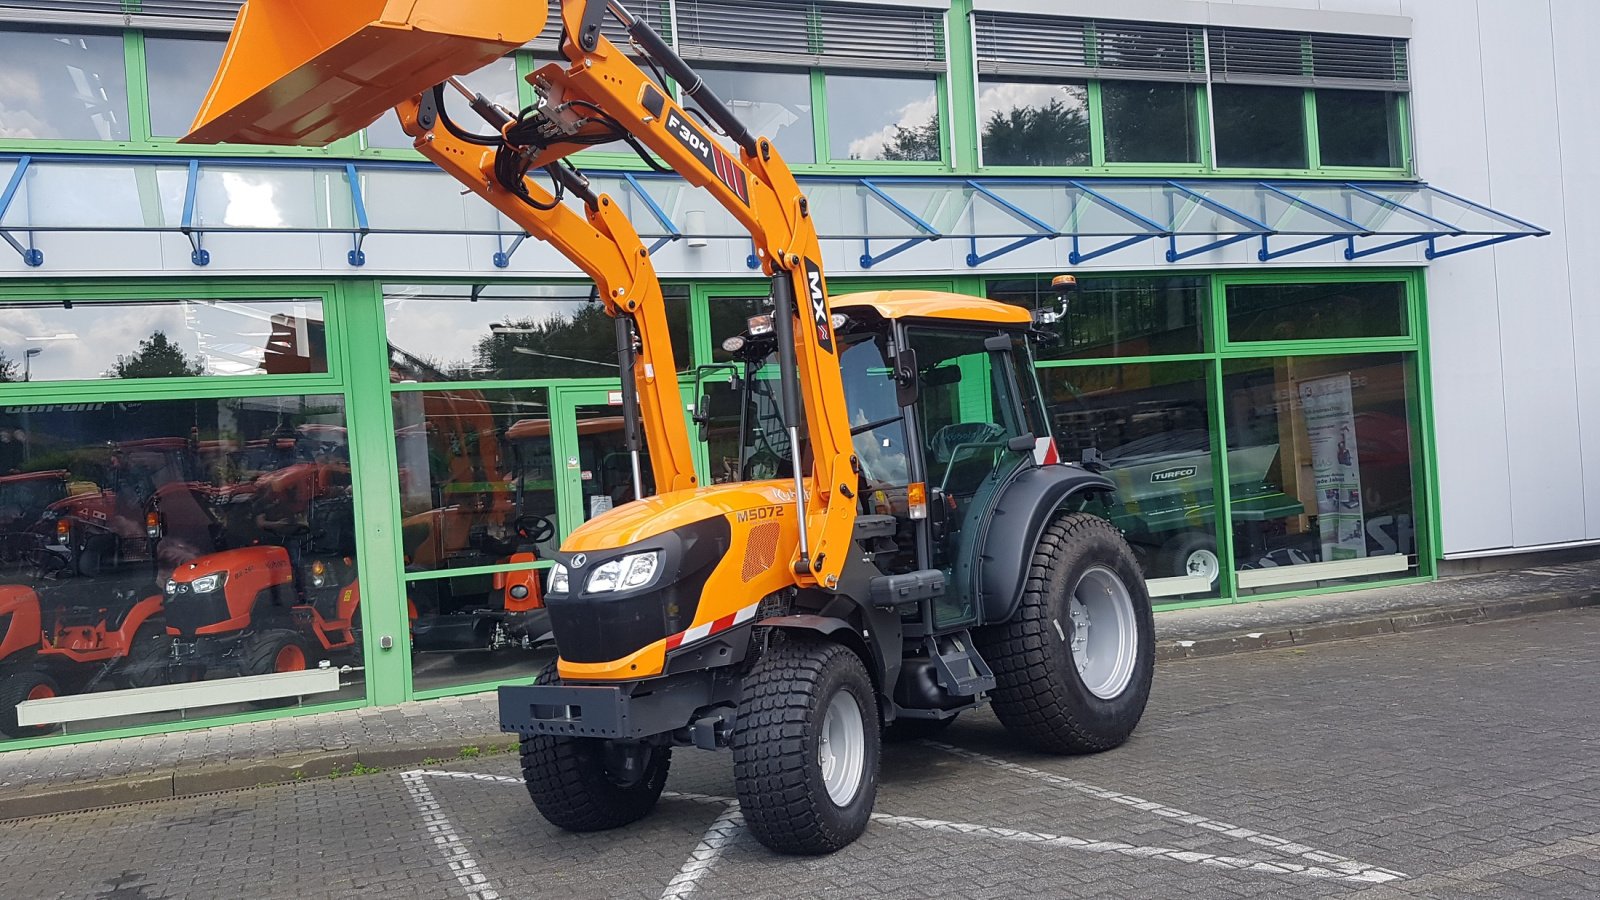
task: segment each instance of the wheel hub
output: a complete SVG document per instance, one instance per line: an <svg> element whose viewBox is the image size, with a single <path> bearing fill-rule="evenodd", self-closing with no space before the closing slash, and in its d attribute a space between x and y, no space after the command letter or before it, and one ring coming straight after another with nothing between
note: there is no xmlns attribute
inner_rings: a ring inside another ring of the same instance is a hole
<svg viewBox="0 0 1600 900"><path fill-rule="evenodd" d="M849 691L841 690L829 701L818 743L818 761L824 783L830 798L839 807L847 806L859 792L865 765L865 731L862 721L861 706Z"/></svg>
<svg viewBox="0 0 1600 900"><path fill-rule="evenodd" d="M1069 644L1074 664L1081 680L1090 693L1103 700L1111 700L1122 694L1131 683L1138 650L1138 629L1131 595L1120 577L1109 569L1097 567L1085 573L1068 599L1068 616L1071 628Z"/></svg>

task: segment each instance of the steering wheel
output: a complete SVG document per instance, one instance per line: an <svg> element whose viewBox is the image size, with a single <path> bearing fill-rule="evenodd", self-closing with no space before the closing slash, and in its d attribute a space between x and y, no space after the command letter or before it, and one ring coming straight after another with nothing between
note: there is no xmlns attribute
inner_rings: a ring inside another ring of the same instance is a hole
<svg viewBox="0 0 1600 900"><path fill-rule="evenodd" d="M552 539L556 533L555 525L546 517L535 515L521 516L516 522L515 527L517 534L526 541L536 544L544 543Z"/></svg>

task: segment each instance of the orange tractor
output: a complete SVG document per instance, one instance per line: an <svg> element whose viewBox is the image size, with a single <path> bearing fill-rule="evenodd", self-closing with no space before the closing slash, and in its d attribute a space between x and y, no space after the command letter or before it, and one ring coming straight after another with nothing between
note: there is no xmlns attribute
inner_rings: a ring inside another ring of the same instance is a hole
<svg viewBox="0 0 1600 900"><path fill-rule="evenodd" d="M542 32L547 7L526 0L248 1L241 12L220 74L187 141L320 144L354 133L393 106L419 152L534 236L558 248L591 276L618 329L618 356L636 487L642 485L641 437L661 493L597 516L565 538L544 594L561 658L533 684L500 690L501 728L521 735L523 771L533 802L549 821L575 832L617 827L647 816L661 794L675 748L731 749L736 790L748 828L766 845L783 853L831 853L866 829L876 796L881 735L935 731L965 711L989 705L1006 727L1038 747L1057 752L1100 752L1125 742L1140 719L1152 684L1154 645L1149 597L1127 542L1097 511L1114 488L1103 476L1057 461L1032 363L1030 313L972 297L901 291L830 299L811 204L770 140L752 135L664 40L617 1L562 0L560 58L528 76L539 101L525 110L503 110L452 80L524 45ZM709 193L749 230L771 287L770 308L723 345L741 361L741 482L702 487L695 480L659 283L631 225L570 163L581 148L620 140ZM661 75L652 80L602 33L609 15ZM488 130L470 131L447 108L459 91ZM726 153L712 127L739 149Z"/></svg>

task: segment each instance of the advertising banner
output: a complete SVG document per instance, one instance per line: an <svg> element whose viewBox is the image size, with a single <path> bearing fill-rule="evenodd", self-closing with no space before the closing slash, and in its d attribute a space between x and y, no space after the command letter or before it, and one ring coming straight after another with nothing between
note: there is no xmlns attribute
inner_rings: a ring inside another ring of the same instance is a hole
<svg viewBox="0 0 1600 900"><path fill-rule="evenodd" d="M1302 413L1310 447L1317 495L1323 561L1347 560L1366 557L1366 547L1363 503L1360 491L1360 464L1357 446L1350 374L1345 374L1301 382L1299 388Z"/></svg>

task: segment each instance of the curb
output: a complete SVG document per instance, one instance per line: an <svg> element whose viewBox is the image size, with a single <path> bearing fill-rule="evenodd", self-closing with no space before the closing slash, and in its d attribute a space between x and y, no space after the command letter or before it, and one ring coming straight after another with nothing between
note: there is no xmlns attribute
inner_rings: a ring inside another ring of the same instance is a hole
<svg viewBox="0 0 1600 900"><path fill-rule="evenodd" d="M1600 589L1576 592L1560 592L1479 604L1424 607L1369 617L1311 624L1302 627L1278 628L1192 638L1163 639L1158 642L1155 656L1158 662L1211 657L1261 650L1279 649L1386 634L1400 633L1456 625L1467 625L1600 605Z"/></svg>
<svg viewBox="0 0 1600 900"><path fill-rule="evenodd" d="M0 821L80 812L109 807L289 783L344 774L358 765L384 770L422 765L426 760L460 760L465 747L479 746L486 756L514 748L517 741L497 732L479 738L358 750L305 751L253 760L222 761L177 766L165 771L46 787L32 792L0 796Z"/></svg>

